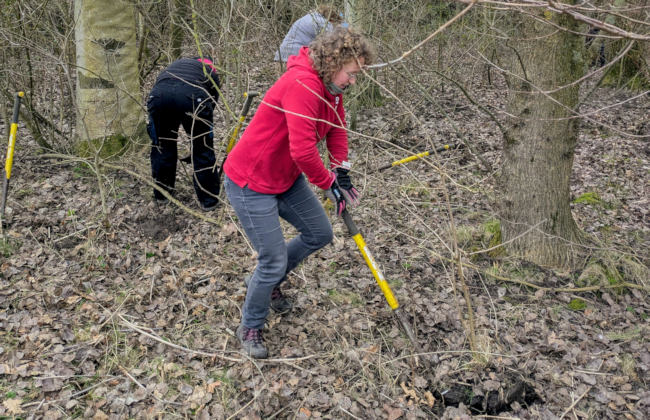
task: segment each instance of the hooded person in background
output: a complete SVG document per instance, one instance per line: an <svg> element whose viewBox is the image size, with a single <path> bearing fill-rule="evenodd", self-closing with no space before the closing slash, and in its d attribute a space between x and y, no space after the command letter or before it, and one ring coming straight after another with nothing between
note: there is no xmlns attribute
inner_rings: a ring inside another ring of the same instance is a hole
<svg viewBox="0 0 650 420"><path fill-rule="evenodd" d="M318 7L316 11L312 11L295 21L281 43L280 48L275 53L274 61L287 62L289 56L298 55L300 48L304 46L308 46L317 36L323 32L333 30L335 25L342 24L342 17L331 4L325 4Z"/></svg>
<svg viewBox="0 0 650 420"><path fill-rule="evenodd" d="M243 135L226 159L224 189L246 234L257 253L257 267L245 281L248 287L237 334L243 350L254 358L265 358L269 355L261 335L270 308L281 313L289 311L292 305L279 288L289 272L308 256L331 242L333 235L332 227L323 207L308 182L332 194L339 216L348 205L358 203L359 196L349 177L348 144L342 92L355 83L361 66L371 64L375 54L368 42L359 34L348 28L338 27L332 31L323 33L308 47L301 48L299 54L289 58L286 71L267 92ZM279 218L285 219L297 229L299 235L285 242ZM329 155L329 169L324 165L317 144L324 139Z"/></svg>
<svg viewBox="0 0 650 420"><path fill-rule="evenodd" d="M181 124L191 139L191 160L194 169L193 184L201 209L208 212L218 205L219 175L213 145L213 110L218 99L220 82L213 62L208 58L193 57L195 58L182 58L170 64L158 77L147 100L147 107L149 119L147 128L152 144L150 157L154 182L171 194L174 194L177 160L177 145L178 129ZM164 201L168 200L158 190L154 189L155 200Z"/></svg>

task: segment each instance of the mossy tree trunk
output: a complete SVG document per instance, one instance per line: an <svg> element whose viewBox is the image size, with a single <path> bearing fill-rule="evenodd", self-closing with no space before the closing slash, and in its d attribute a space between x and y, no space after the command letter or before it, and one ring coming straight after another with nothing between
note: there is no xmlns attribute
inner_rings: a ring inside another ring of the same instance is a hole
<svg viewBox="0 0 650 420"><path fill-rule="evenodd" d="M103 149L103 153L114 154L127 144L128 140L134 136L141 135L144 124L144 113L140 102L140 86L138 68L138 55L136 39L136 12L132 2L120 0L75 0L75 28L77 76L77 117L76 132L77 142L80 151Z"/></svg>
<svg viewBox="0 0 650 420"><path fill-rule="evenodd" d="M578 119L573 118L572 110L578 103L578 84L546 95L538 90L549 91L569 84L583 75L585 67L583 62L584 38L562 30L558 31L554 26L519 15L513 19L514 29L506 52L509 62L507 79L509 88L507 111L510 116L504 140L504 157L502 171L500 175L498 204L503 238L510 253L543 266L570 267L576 262L578 244L582 242L583 236L573 219L570 207L570 180L578 131ZM570 30L578 31L576 23L570 18L546 12L539 12L541 20L548 20Z"/></svg>

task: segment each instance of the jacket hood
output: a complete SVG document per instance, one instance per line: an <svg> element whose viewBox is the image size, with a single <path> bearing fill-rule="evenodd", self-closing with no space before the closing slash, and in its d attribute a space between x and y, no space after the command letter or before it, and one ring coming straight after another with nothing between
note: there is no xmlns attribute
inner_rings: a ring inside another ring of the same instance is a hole
<svg viewBox="0 0 650 420"><path fill-rule="evenodd" d="M287 72L297 72L302 73L303 77L307 75L312 78L316 79L323 85L323 96L329 100L334 100L335 97L341 94L333 94L326 86L316 70L312 67L312 60L309 55L309 47L303 46L300 50L298 55L290 56L287 65Z"/></svg>
<svg viewBox="0 0 650 420"><path fill-rule="evenodd" d="M290 56L287 63L287 70L301 70L306 71L315 75L318 77L318 72L313 68L311 59L309 56L309 47L303 46L297 55Z"/></svg>

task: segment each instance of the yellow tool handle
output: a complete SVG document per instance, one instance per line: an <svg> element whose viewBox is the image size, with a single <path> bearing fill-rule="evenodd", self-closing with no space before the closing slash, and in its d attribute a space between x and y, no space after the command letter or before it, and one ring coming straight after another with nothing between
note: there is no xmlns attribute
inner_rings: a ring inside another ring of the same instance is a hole
<svg viewBox="0 0 650 420"><path fill-rule="evenodd" d="M419 153L415 155L409 156L404 158L382 166L377 168L374 172L382 171L388 169L425 157L430 156L434 151L432 150ZM447 144L435 149L435 152L440 152L448 150L452 148L459 149L463 147L463 144L455 145L451 145Z"/></svg>
<svg viewBox="0 0 650 420"><path fill-rule="evenodd" d="M21 100L25 93L21 91L17 94L15 99L14 106L12 122L10 126L9 140L8 145L5 165L6 179L9 180L11 176L11 172L15 147L16 137L18 125L20 104Z"/></svg>
<svg viewBox="0 0 650 420"><path fill-rule="evenodd" d="M6 179L10 179L14 153L16 136L18 124L12 123L10 127L9 143L8 144L6 160L5 165Z"/></svg>
<svg viewBox="0 0 650 420"><path fill-rule="evenodd" d="M431 155L429 151L426 151L421 153L407 157L397 161L392 162L391 166L397 166L417 159Z"/></svg>
<svg viewBox="0 0 650 420"><path fill-rule="evenodd" d="M237 124L231 136L227 147L226 154L230 153L236 142L237 141L238 133L246 119L248 113L254 97L258 96L260 93L254 91L250 92L244 92L245 101Z"/></svg>
<svg viewBox="0 0 650 420"><path fill-rule="evenodd" d="M227 148L226 153L230 153L236 142L238 135L239 130L246 118L247 117L243 115L239 117L238 123L233 132L229 141Z"/></svg>
<svg viewBox="0 0 650 420"><path fill-rule="evenodd" d="M372 273L384 295L385 298L392 310L395 310L400 307L390 287L376 263L360 233L357 233L353 238L365 260Z"/></svg>

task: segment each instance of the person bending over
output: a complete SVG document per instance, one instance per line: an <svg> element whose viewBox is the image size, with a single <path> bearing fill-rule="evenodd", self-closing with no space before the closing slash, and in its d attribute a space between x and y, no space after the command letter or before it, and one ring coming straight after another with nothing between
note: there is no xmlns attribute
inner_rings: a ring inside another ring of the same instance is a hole
<svg viewBox="0 0 650 420"><path fill-rule="evenodd" d="M193 184L201 208L205 211L210 211L217 206L220 187L218 170L213 145L213 110L218 99L220 82L214 65L210 59L195 57L176 60L160 73L148 97L147 106L149 118L147 128L152 144L150 157L154 182L172 195L175 185L177 158L177 145L178 129L181 124L191 139L191 161L194 169ZM167 200L160 191L154 189L154 198L161 201Z"/></svg>

